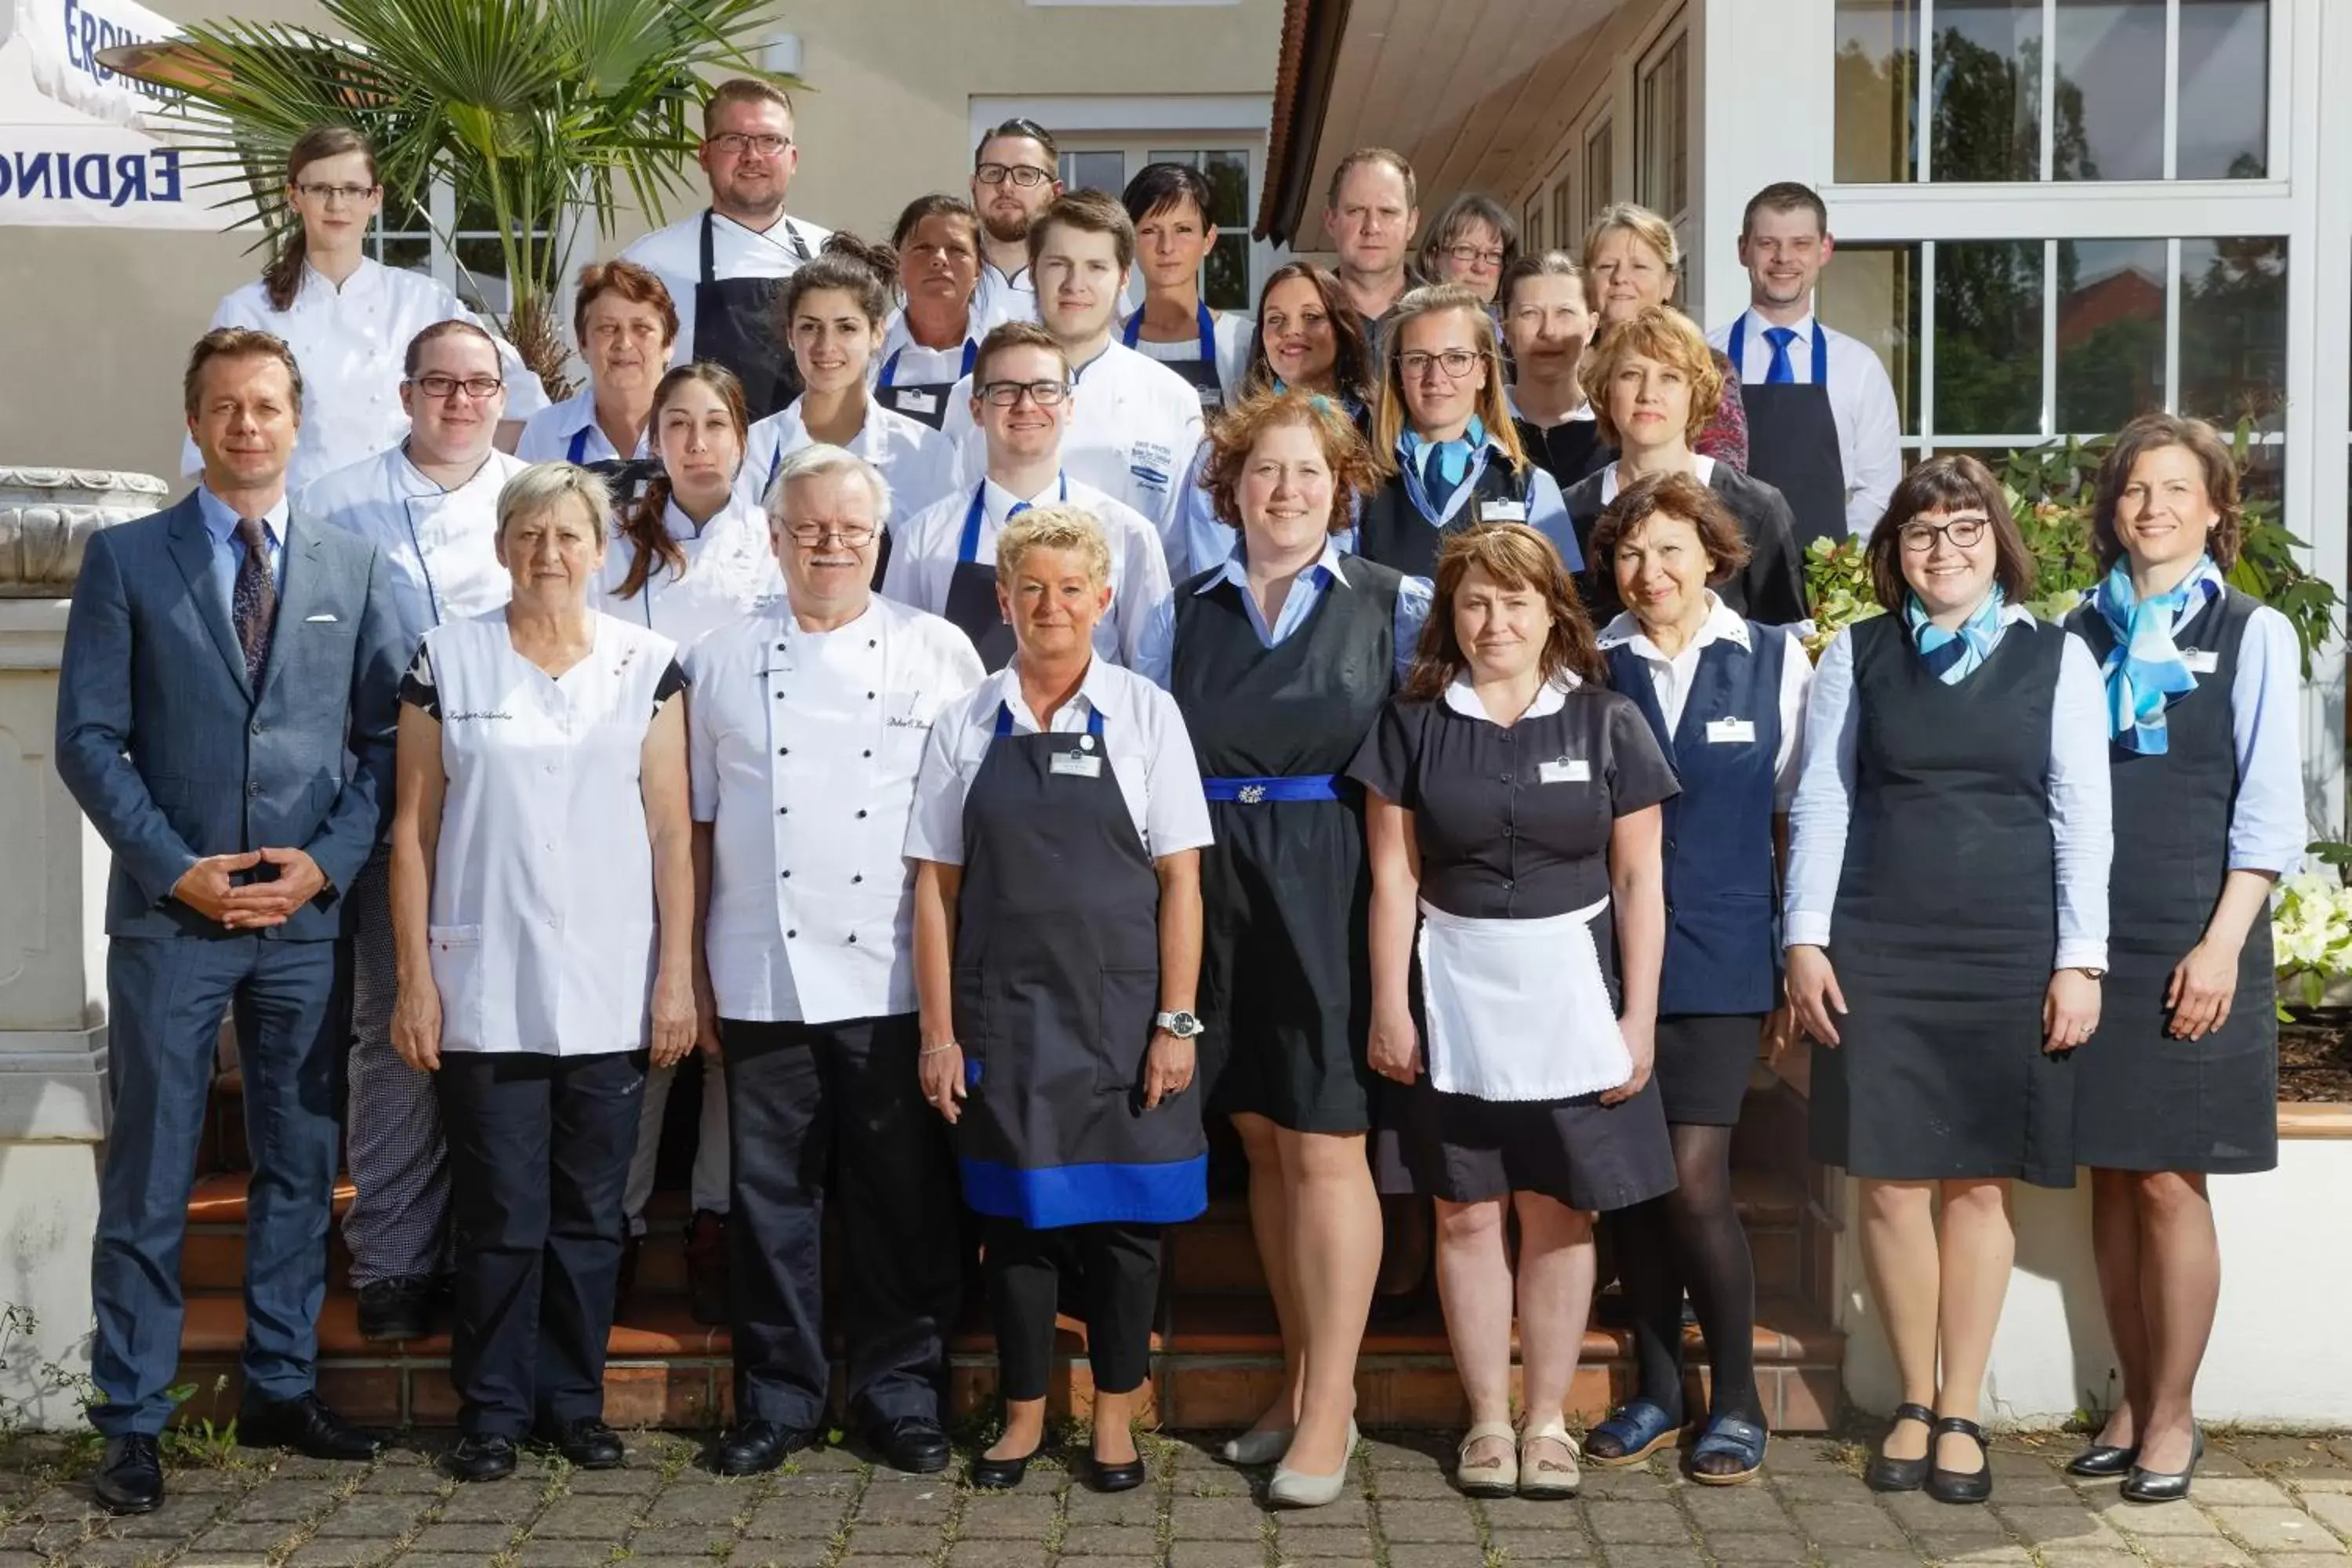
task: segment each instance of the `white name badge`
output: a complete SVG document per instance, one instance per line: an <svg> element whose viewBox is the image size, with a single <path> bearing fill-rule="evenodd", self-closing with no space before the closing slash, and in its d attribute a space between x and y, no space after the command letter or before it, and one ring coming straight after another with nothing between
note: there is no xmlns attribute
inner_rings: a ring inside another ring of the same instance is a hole
<svg viewBox="0 0 2352 1568"><path fill-rule="evenodd" d="M1743 719L1723 719L1708 722L1706 727L1706 736L1708 743L1752 743L1756 738L1756 728L1753 721Z"/></svg>
<svg viewBox="0 0 2352 1568"><path fill-rule="evenodd" d="M2181 650L2181 657L2185 667L2191 674L2210 674L2218 671L2219 658L2219 650L2204 649Z"/></svg>
<svg viewBox="0 0 2352 1568"><path fill-rule="evenodd" d="M1099 755L1076 752L1055 752L1051 756L1050 770L1051 773L1092 778L1100 776L1103 760Z"/></svg>
<svg viewBox="0 0 2352 1568"><path fill-rule="evenodd" d="M899 413L909 415L929 415L938 411L940 405L939 395L926 391L908 389L898 394L897 408Z"/></svg>
<svg viewBox="0 0 2352 1568"><path fill-rule="evenodd" d="M1541 763L1538 768L1538 779L1541 784L1572 783L1585 783L1591 780L1590 760L1563 758Z"/></svg>
<svg viewBox="0 0 2352 1568"><path fill-rule="evenodd" d="M1487 522L1527 521L1528 509L1524 502L1514 500L1494 500L1481 503L1479 515L1482 521Z"/></svg>

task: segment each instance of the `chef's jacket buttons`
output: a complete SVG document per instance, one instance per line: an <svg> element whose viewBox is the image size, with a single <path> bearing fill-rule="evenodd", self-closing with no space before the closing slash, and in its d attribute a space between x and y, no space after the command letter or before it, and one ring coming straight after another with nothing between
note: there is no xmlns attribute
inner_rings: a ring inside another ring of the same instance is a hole
<svg viewBox="0 0 2352 1568"><path fill-rule="evenodd" d="M247 791L248 797L258 797L262 792L262 786L257 783L249 783Z"/></svg>
<svg viewBox="0 0 2352 1568"><path fill-rule="evenodd" d="M1505 879L1501 884L1504 890L1508 891L1515 890L1515 881L1511 879Z"/></svg>
<svg viewBox="0 0 2352 1568"><path fill-rule="evenodd" d="M857 938L855 932L848 934L847 940L848 943L853 944L856 943Z"/></svg>
<svg viewBox="0 0 2352 1568"><path fill-rule="evenodd" d="M865 819L868 814L865 808L859 808L856 814L856 817L860 819Z"/></svg>
<svg viewBox="0 0 2352 1568"><path fill-rule="evenodd" d="M788 748L780 748L778 755L783 755L788 754Z"/></svg>
<svg viewBox="0 0 2352 1568"><path fill-rule="evenodd" d="M779 815L788 815L788 807L779 807Z"/></svg>
<svg viewBox="0 0 2352 1568"><path fill-rule="evenodd" d="M871 750L868 749L862 752L862 757L870 759L873 754Z"/></svg>
<svg viewBox="0 0 2352 1568"><path fill-rule="evenodd" d="M789 869L785 869L781 872L781 877L784 879L789 879L791 873Z"/></svg>
<svg viewBox="0 0 2352 1568"><path fill-rule="evenodd" d="M866 694L867 700L871 700L876 699L877 693L870 691Z"/></svg>
<svg viewBox="0 0 2352 1568"><path fill-rule="evenodd" d="M798 934L796 930L788 930L786 933L787 939L796 939Z"/></svg>
<svg viewBox="0 0 2352 1568"><path fill-rule="evenodd" d="M1513 781L1513 773L1507 770L1499 773L1499 782L1507 784Z"/></svg>
<svg viewBox="0 0 2352 1568"><path fill-rule="evenodd" d="M853 874L852 880L854 884L862 883L863 879L861 874Z"/></svg>
<svg viewBox="0 0 2352 1568"><path fill-rule="evenodd" d="M249 728L250 734L260 737L264 732L264 727L260 722L257 721L251 724Z"/></svg>

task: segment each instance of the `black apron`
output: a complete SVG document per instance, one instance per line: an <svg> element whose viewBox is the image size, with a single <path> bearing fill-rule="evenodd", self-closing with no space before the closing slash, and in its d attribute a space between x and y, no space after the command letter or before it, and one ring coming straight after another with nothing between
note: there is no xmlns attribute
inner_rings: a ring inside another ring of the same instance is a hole
<svg viewBox="0 0 2352 1568"><path fill-rule="evenodd" d="M954 1024L965 1055L968 1098L954 1133L966 1201L975 1211L1042 1229L1092 1223L1164 1224L1193 1218L1206 1207L1206 1152L1197 1092L1186 1091L1143 1110L1140 1085L1158 1007L1160 893L1156 871L1109 763L1098 711L1084 733L1013 734L1010 710L1000 704L993 737L962 804L964 850L952 975Z"/></svg>
<svg viewBox="0 0 2352 1568"><path fill-rule="evenodd" d="M1170 361L1146 355L1194 387L1203 410L1223 408L1224 396L1217 362L1213 318L1205 302L1196 303L1199 354L1194 360ZM1143 321L1143 310L1139 307L1123 327L1121 340L1125 346L1141 353L1139 336Z"/></svg>
<svg viewBox="0 0 2352 1568"><path fill-rule="evenodd" d="M883 363L874 393L875 399L896 412L922 423L934 430L942 429L950 396L958 382L897 384L896 372L903 348L894 351ZM976 364L978 343L968 336L962 349L960 378L971 376Z"/></svg>
<svg viewBox="0 0 2352 1568"><path fill-rule="evenodd" d="M699 232L699 264L694 299L695 321L692 358L718 363L734 372L743 384L748 418L753 422L782 410L799 395L803 386L780 323L773 319L772 301L787 279L782 277L719 279L714 276L714 214L706 208ZM780 219L795 260L804 263L812 258L807 245L788 219Z"/></svg>
<svg viewBox="0 0 2352 1568"><path fill-rule="evenodd" d="M961 530L943 616L970 637L987 671L994 672L1009 662L1015 648L1014 636L998 604L996 567L992 550L985 562L979 559L979 536L984 518L985 479L976 488ZM1069 498L1066 474L1059 476L1059 500L1066 503ZM1029 509L1028 503L1018 503L1008 513L1007 521Z"/></svg>
<svg viewBox="0 0 2352 1568"><path fill-rule="evenodd" d="M1795 516L1798 549L1803 552L1816 538L1842 539L1847 536L1846 480L1826 379L1826 333L1817 320L1812 327L1810 383L1744 383L1738 387L1748 430L1748 473L1780 489ZM1742 374L1746 312L1732 326L1727 350L1735 378Z"/></svg>
<svg viewBox="0 0 2352 1568"><path fill-rule="evenodd" d="M1465 493L1448 517L1443 506L1433 518L1415 474L1405 465L1366 501L1358 519L1355 553L1404 574L1433 579L1444 537L1484 521L1529 521L1536 466L1532 461L1517 469L1492 447L1481 447L1481 466L1461 487Z"/></svg>
<svg viewBox="0 0 2352 1568"><path fill-rule="evenodd" d="M2179 650L2210 655L2210 668L2195 675L2196 688L2167 706L2168 751L2146 755L2111 744L2112 807L2117 851L2110 871L2110 962L2098 1030L2076 1054L2081 1080L2076 1098L2076 1158L2084 1164L2112 1169L2247 1173L2274 1168L2277 1143L2275 985L2270 920L2257 917L2240 952L2237 991L2221 1030L2199 1041L2173 1038L2165 998L2173 969L2201 939L2228 873L2230 830L2239 792L2232 692L2240 651L2256 601L2231 588L2211 601L2174 637ZM2084 605L2064 622L2104 665L2116 642L2112 630L2095 607Z"/></svg>

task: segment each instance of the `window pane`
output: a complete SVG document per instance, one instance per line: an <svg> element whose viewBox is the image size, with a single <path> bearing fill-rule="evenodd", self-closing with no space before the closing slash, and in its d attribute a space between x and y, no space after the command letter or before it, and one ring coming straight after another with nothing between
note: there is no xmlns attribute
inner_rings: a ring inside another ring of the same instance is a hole
<svg viewBox="0 0 2352 1568"><path fill-rule="evenodd" d="M1687 200L1685 131L1687 36L1678 37L1644 74L1640 89L1639 200L1671 219L1683 212Z"/></svg>
<svg viewBox="0 0 2352 1568"><path fill-rule="evenodd" d="M2267 173L2269 29L2269 0L2179 0L2179 142L2175 168L2179 178L2262 178Z"/></svg>
<svg viewBox="0 0 2352 1568"><path fill-rule="evenodd" d="M1251 222L1248 155L1244 152L1226 150L1207 152L1201 165L1216 194L1215 211L1211 216L1221 229L1245 231Z"/></svg>
<svg viewBox="0 0 2352 1568"><path fill-rule="evenodd" d="M1203 261L1202 298L1213 310L1249 311L1253 305L1249 285L1249 237L1244 227L1222 228L1218 239Z"/></svg>
<svg viewBox="0 0 2352 1568"><path fill-rule="evenodd" d="M2043 248L2041 241L1939 242L1935 259L1935 426L1938 435L2028 434L2042 431L2041 403Z"/></svg>
<svg viewBox="0 0 2352 1568"><path fill-rule="evenodd" d="M1581 242L1572 202L1571 180L1564 174L1552 187L1551 201L1552 205L1551 218L1554 233L1553 245L1559 248L1576 252Z"/></svg>
<svg viewBox="0 0 2352 1568"><path fill-rule="evenodd" d="M2042 25L2042 0L1939 0L1933 14L1936 26L1930 171L1934 181L2029 181L2040 178L2040 79Z"/></svg>
<svg viewBox="0 0 2352 1568"><path fill-rule="evenodd" d="M1838 245L1832 264L1822 273L1815 302L1822 322L1871 346L1880 358L1893 382L1905 435L1917 435L1920 254L1916 245L1880 246Z"/></svg>
<svg viewBox="0 0 2352 1568"><path fill-rule="evenodd" d="M2135 415L2163 407L2167 243L2159 240L2063 241L2058 247L2056 420L2058 432L2088 436L2116 431Z"/></svg>
<svg viewBox="0 0 2352 1568"><path fill-rule="evenodd" d="M380 248L374 252L376 259L386 268L403 268L429 273L431 267L431 243L428 236L383 236Z"/></svg>
<svg viewBox="0 0 2352 1568"><path fill-rule="evenodd" d="M2181 242L2180 385L2175 405L2182 413L2206 418L2227 429L2250 417L2260 430L2279 430L2284 426L2286 343L2286 239L2271 237L2185 239Z"/></svg>
<svg viewBox="0 0 2352 1568"><path fill-rule="evenodd" d="M458 238L453 251L457 268L456 289L459 298L472 309L501 315L509 308L505 263L499 241L493 237Z"/></svg>
<svg viewBox="0 0 2352 1568"><path fill-rule="evenodd" d="M1916 178L1915 122L1918 17L1916 0L1838 0L1835 13L1834 107L1834 178L1841 183L1906 182Z"/></svg>
<svg viewBox="0 0 2352 1568"><path fill-rule="evenodd" d="M1604 121L1589 137L1585 150L1585 212L1587 224L1613 200L1613 127Z"/></svg>
<svg viewBox="0 0 2352 1568"><path fill-rule="evenodd" d="M1521 225L1521 247L1525 253L1538 253L1548 247L1544 221L1545 210L1542 197L1538 195L1529 198L1524 205Z"/></svg>
<svg viewBox="0 0 2352 1568"><path fill-rule="evenodd" d="M1058 158L1059 177L1066 190L1096 189L1118 197L1122 193L1126 181L1123 153L1118 151L1101 152L1062 152Z"/></svg>
<svg viewBox="0 0 2352 1568"><path fill-rule="evenodd" d="M2058 179L2150 180L2162 178L2166 0L2057 0L2054 94L2058 113L2052 174Z"/></svg>

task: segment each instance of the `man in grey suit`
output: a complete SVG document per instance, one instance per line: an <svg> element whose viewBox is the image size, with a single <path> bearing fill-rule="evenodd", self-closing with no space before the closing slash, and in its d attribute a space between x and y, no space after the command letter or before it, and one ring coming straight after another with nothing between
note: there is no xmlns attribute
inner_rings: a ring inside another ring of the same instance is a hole
<svg viewBox="0 0 2352 1568"><path fill-rule="evenodd" d="M184 1312L179 1274L186 1207L222 1014L232 1008L238 1033L251 1150L240 1439L337 1459L372 1458L378 1440L346 1426L315 1394L315 1360L337 1152L335 1057L342 1043L332 1007L346 900L389 805L400 647L387 570L373 542L292 514L284 484L300 419L301 378L289 349L268 332L220 328L196 343L184 384L188 427L205 462L197 489L171 509L91 537L73 596L60 673L56 756L61 777L113 853L107 909L111 1125L93 1256L95 1425L108 1439L95 1492L115 1512L145 1512L163 1500L157 1438L170 1414Z"/></svg>

